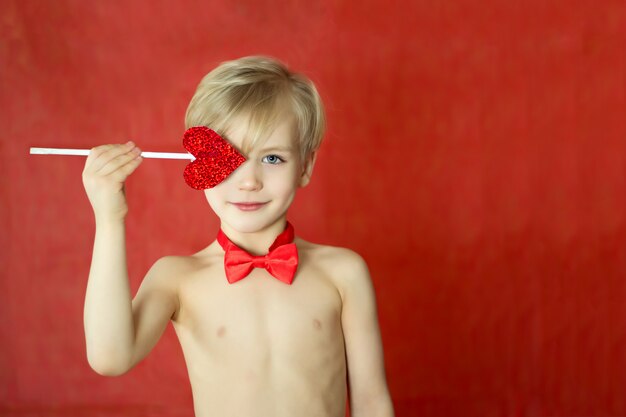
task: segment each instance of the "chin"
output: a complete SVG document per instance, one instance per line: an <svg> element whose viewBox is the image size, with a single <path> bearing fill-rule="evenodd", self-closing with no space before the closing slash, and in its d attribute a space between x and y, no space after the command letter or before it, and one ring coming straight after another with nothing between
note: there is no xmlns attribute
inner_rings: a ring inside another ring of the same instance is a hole
<svg viewBox="0 0 626 417"><path fill-rule="evenodd" d="M225 216L220 219L223 222L228 224L232 228L241 233L252 233L260 231L272 225L281 220L285 216L277 215L270 215L266 213L264 214L243 213L243 214Z"/></svg>

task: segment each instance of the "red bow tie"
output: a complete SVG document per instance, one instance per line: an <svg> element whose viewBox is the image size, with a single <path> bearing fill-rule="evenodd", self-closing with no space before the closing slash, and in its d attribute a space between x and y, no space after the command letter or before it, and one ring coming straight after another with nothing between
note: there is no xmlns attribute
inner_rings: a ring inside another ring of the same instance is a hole
<svg viewBox="0 0 626 417"><path fill-rule="evenodd" d="M268 255L253 256L233 243L220 229L218 233L217 239L219 243L225 251L224 260L225 271L228 282L232 284L244 278L251 272L253 268L264 268L274 277L287 284L292 284L298 263L298 254L296 244L292 243L294 236L294 228L288 221L286 227L270 247Z"/></svg>

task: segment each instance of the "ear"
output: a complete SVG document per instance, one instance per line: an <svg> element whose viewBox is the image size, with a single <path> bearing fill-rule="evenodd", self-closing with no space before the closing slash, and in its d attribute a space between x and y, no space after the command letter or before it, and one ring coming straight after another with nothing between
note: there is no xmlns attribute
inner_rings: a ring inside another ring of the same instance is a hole
<svg viewBox="0 0 626 417"><path fill-rule="evenodd" d="M306 157L303 165L302 170L301 176L299 182L299 187L305 187L310 181L312 174L317 155L317 151L314 151Z"/></svg>

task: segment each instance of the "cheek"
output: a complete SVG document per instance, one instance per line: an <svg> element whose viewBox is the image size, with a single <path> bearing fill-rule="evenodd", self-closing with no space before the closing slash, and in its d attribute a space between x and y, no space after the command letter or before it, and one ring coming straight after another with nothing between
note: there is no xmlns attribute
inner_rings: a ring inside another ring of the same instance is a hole
<svg viewBox="0 0 626 417"><path fill-rule="evenodd" d="M205 197L207 201L213 210L216 211L219 209L220 198L220 194L219 191L214 188L210 189L204 190Z"/></svg>
<svg viewBox="0 0 626 417"><path fill-rule="evenodd" d="M274 192L282 194L291 194L297 186L298 182L298 178L296 173L296 169L290 166L289 169L280 170L280 171L277 170L266 174L266 178L264 180L264 187L271 187Z"/></svg>

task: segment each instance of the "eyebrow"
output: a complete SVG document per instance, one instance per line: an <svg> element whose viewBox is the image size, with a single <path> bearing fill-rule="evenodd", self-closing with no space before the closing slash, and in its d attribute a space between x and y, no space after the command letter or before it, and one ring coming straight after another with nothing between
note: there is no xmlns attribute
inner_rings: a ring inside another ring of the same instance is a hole
<svg viewBox="0 0 626 417"><path fill-rule="evenodd" d="M291 147L274 146L270 147L261 149L261 152L274 151L279 151L290 152L294 149Z"/></svg>

